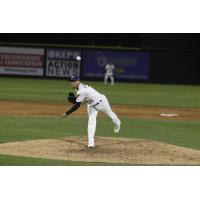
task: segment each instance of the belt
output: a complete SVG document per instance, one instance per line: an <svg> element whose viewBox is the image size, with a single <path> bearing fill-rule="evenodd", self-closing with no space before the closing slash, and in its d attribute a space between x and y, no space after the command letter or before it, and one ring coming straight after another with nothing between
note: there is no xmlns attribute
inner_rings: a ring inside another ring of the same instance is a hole
<svg viewBox="0 0 200 200"><path fill-rule="evenodd" d="M99 105L102 100L99 101L99 102L92 106L90 106L95 108L95 106Z"/></svg>

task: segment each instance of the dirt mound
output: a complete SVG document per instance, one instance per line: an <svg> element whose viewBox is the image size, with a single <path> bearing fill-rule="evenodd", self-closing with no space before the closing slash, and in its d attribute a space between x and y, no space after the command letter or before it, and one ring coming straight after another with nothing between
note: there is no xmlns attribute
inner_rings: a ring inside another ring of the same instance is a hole
<svg viewBox="0 0 200 200"><path fill-rule="evenodd" d="M200 165L200 151L187 148L180 147L159 142L148 140L121 138L114 138L96 137L96 147L93 149L88 149L86 145L87 144L86 137L65 137L67 138L54 139L32 140L33 141L16 142L0 144L0 154L8 155L21 156L62 160L93 162L121 163L131 164L164 165Z"/></svg>

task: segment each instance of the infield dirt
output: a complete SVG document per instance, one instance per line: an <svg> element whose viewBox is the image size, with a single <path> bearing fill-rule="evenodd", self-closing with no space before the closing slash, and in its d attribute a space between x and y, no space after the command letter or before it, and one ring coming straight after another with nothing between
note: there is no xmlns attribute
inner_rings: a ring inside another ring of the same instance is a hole
<svg viewBox="0 0 200 200"><path fill-rule="evenodd" d="M149 107L121 105L113 105L112 108L119 116L123 116L132 118L145 119L161 119L171 118L169 117L161 117L160 114L163 113L174 113L179 115L177 116L172 118L175 119L181 119L200 120L200 109L179 108L163 107ZM7 101L0 101L0 116L61 116L63 112L64 112L72 105L66 104L67 105L62 104L58 104L39 102L27 102ZM79 110L74 113L73 112L73 116L87 116L86 105L82 105Z"/></svg>
<svg viewBox="0 0 200 200"><path fill-rule="evenodd" d="M61 160L92 162L119 163L124 163L136 165L138 164L143 165L200 165L200 151L187 148L180 147L159 142L149 140L133 139L117 138L103 137L96 137L96 147L93 149L88 149L86 143L87 145L86 137L81 138L76 136L77 137L69 137L57 139L51 139L35 140L20 142L16 142L0 144L0 154L7 155L20 156Z"/></svg>

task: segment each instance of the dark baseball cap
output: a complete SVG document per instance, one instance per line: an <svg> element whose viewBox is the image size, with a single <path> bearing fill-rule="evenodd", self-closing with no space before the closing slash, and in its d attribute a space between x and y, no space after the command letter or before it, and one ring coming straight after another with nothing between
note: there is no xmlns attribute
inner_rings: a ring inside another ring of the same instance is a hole
<svg viewBox="0 0 200 200"><path fill-rule="evenodd" d="M70 78L70 82L80 81L80 77L77 75L72 75Z"/></svg>

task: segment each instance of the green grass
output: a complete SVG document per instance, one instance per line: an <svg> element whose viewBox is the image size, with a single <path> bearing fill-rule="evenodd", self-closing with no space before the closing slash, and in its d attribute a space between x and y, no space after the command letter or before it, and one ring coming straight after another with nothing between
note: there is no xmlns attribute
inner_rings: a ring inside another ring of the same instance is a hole
<svg viewBox="0 0 200 200"><path fill-rule="evenodd" d="M35 158L31 158L18 156L14 156L0 155L0 166L98 166L96 165L101 166L124 166L131 165L129 164L122 164L112 163L94 162L83 162L73 161L55 160L47 159Z"/></svg>
<svg viewBox="0 0 200 200"><path fill-rule="evenodd" d="M126 83L118 83L113 87L109 85L105 85L101 82L88 82L87 83L95 88L99 91L107 96L111 104L126 104L134 106L162 106L169 107L192 108L200 108L200 86L173 85ZM113 133L113 126L111 121L106 118L99 117L97 123L97 128L96 135L107 137L121 137L132 138L149 139L185 147L196 149L200 149L200 121L178 120L170 120L164 119L160 120L156 120L121 118L122 122L122 128L120 134L117 135ZM76 117L72 115L68 118L54 117L8 117L0 116L0 143L38 139L57 138L76 135L81 135L86 136L87 132L87 118ZM1 100L18 101L48 102L49 103L60 103L65 104L67 93L72 90L67 81L61 80L21 79L23 78L0 78L0 104ZM58 161L46 159L26 158L22 157L8 156L0 155L0 165L87 165L113 165L108 163L95 163L63 161Z"/></svg>
<svg viewBox="0 0 200 200"><path fill-rule="evenodd" d="M122 137L154 140L176 145L196 149L200 149L200 123L197 121L187 121L155 120L145 120L122 118L122 128L120 134L113 134L113 126L111 121L100 117L97 122L97 128L96 135L106 137ZM76 135L86 136L87 119L79 117L70 117L66 119L56 118L52 118L12 117L0 117L0 143L28 140L39 139L57 138ZM87 166L126 165L130 164L119 164L92 162L80 162L64 161L45 159L28 158L24 157L0 155L0 166L45 166Z"/></svg>
<svg viewBox="0 0 200 200"><path fill-rule="evenodd" d="M121 118L122 122L122 128L120 134L113 134L113 125L111 121L106 118L99 117L97 123L97 129L96 134L97 136L112 137L122 137L133 138L148 139L165 142L170 144L197 149L200 149L200 123L197 121L190 121L148 120L141 120L137 119ZM79 117L70 117L65 119L57 118L46 118L18 117L0 117L0 122L1 126L0 133L0 143L28 140L38 139L55 138L80 135L85 136L87 135L87 119Z"/></svg>
<svg viewBox="0 0 200 200"><path fill-rule="evenodd" d="M87 83L95 88L99 91L108 96L109 100L112 104L126 104L131 105L154 106L166 106L177 107L200 108L200 86L171 85L151 84L125 83L118 83L113 87L109 85L105 85L101 82L88 82ZM67 93L72 90L69 85L67 81L61 80L51 80L31 79L9 78L0 78L0 100L6 100L29 101L39 101L48 102L61 103L65 102Z"/></svg>
<svg viewBox="0 0 200 200"><path fill-rule="evenodd" d="M78 135L83 134L81 135L86 135L87 118L76 118L72 117L66 118L55 118L51 117L47 118L43 117L44 118L32 117L0 117L0 122L1 126L0 131L0 143L15 141L30 140L36 139L55 138L69 136Z"/></svg>

